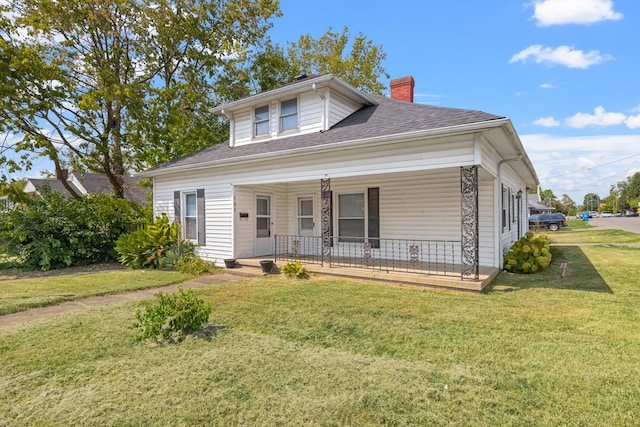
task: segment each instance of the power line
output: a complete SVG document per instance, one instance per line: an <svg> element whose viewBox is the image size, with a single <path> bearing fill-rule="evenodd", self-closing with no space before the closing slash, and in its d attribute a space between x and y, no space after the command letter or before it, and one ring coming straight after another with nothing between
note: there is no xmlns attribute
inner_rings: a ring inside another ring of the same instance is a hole
<svg viewBox="0 0 640 427"><path fill-rule="evenodd" d="M630 156L629 156L609 162L594 166L582 169L575 171L568 172L552 176L547 176L542 179L548 179L560 177L586 171L592 170L601 167L609 165L620 162L621 161L640 156L640 154L635 154Z"/></svg>

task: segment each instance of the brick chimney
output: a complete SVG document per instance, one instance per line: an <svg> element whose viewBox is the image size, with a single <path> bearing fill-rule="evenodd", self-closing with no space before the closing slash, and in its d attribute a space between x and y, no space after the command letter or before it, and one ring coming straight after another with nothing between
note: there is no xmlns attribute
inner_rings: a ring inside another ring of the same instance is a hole
<svg viewBox="0 0 640 427"><path fill-rule="evenodd" d="M405 77L399 78L391 80L390 84L391 98L398 100L412 103L414 99L414 90L415 82L412 76L407 76Z"/></svg>

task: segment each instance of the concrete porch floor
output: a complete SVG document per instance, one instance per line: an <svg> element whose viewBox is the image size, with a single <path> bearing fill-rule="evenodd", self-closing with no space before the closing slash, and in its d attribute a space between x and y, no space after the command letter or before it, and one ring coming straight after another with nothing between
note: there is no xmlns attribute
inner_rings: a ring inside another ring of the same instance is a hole
<svg viewBox="0 0 640 427"><path fill-rule="evenodd" d="M422 286L475 291L482 291L499 273L499 268L481 267L478 280L470 279L461 280L460 275L452 275L446 276L423 273L419 273L351 267L332 267L301 262L309 273L333 276L407 284ZM227 269L229 273L254 276L262 274L260 260L273 260L273 258L265 257L247 258L237 259L237 268ZM274 263L277 268L283 266L289 261L279 261Z"/></svg>

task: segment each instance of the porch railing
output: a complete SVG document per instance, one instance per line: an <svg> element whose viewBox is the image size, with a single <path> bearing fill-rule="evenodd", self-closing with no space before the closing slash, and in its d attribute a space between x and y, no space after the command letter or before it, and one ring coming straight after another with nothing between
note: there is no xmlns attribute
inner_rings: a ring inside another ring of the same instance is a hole
<svg viewBox="0 0 640 427"><path fill-rule="evenodd" d="M461 241L449 240L382 239L354 239L332 236L330 251L325 255L322 246L322 237L310 236L282 235L275 235L275 261L299 261L310 264L333 267L365 268L386 271L392 271L418 273L443 276L458 276L462 278L461 259Z"/></svg>

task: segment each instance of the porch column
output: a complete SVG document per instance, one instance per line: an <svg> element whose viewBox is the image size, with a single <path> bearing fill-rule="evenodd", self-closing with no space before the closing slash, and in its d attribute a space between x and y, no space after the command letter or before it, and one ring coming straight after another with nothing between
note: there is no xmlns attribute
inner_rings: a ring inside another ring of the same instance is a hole
<svg viewBox="0 0 640 427"><path fill-rule="evenodd" d="M322 247L322 252L323 260L330 257L331 251L331 199L330 178L321 179L321 225Z"/></svg>
<svg viewBox="0 0 640 427"><path fill-rule="evenodd" d="M461 167L461 245L462 267L462 278L471 276L477 281L479 277L479 246L478 225L479 221L478 206L478 170L477 166Z"/></svg>

